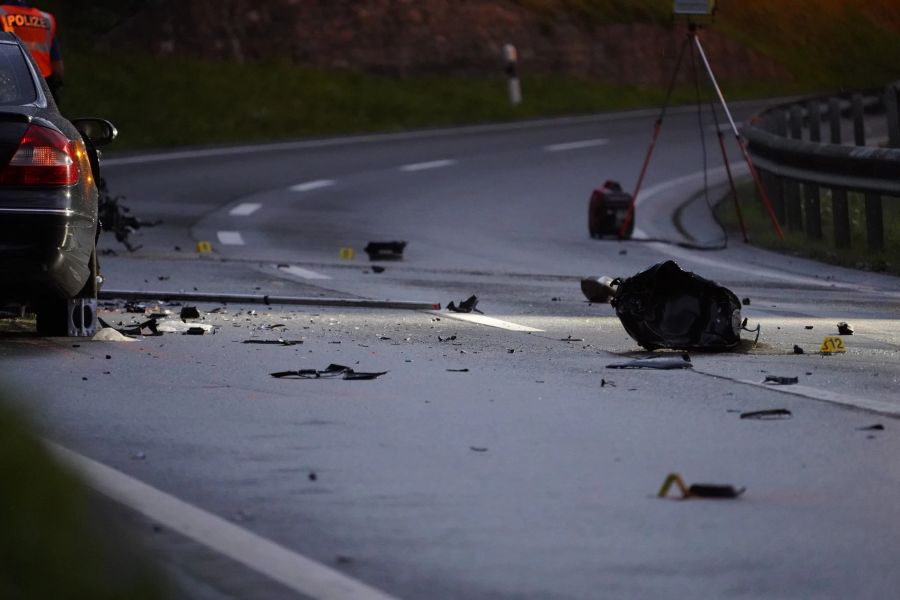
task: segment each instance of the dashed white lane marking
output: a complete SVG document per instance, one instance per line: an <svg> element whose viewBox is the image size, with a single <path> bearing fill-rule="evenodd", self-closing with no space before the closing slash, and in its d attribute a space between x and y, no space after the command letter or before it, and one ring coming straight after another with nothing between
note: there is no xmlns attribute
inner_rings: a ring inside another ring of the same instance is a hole
<svg viewBox="0 0 900 600"><path fill-rule="evenodd" d="M399 167L399 170L406 172L412 172L431 169L441 168L454 165L457 161L450 159L444 159L442 160L438 160L426 162L409 164Z"/></svg>
<svg viewBox="0 0 900 600"><path fill-rule="evenodd" d="M244 245L244 241L240 232L234 231L219 231L217 235L219 242L224 245Z"/></svg>
<svg viewBox="0 0 900 600"><path fill-rule="evenodd" d="M544 151L553 152L567 151L593 147L605 145L609 143L609 140L604 138L598 138L596 139L591 139L550 145L544 146Z"/></svg>
<svg viewBox="0 0 900 600"><path fill-rule="evenodd" d="M301 278L313 280L326 280L331 279L331 277L320 273L297 266L286 266L278 267L281 271Z"/></svg>
<svg viewBox="0 0 900 600"><path fill-rule="evenodd" d="M48 447L59 459L84 477L91 487L117 502L123 504L170 529L178 532L286 586L295 592L319 599L388 600L392 597L361 582L357 581L262 537L113 469L51 442L47 442Z"/></svg>
<svg viewBox="0 0 900 600"><path fill-rule="evenodd" d="M432 312L437 316L449 318L512 331L525 332L541 332L542 330L477 314L467 313L437 312Z"/></svg>
<svg viewBox="0 0 900 600"><path fill-rule="evenodd" d="M335 185L336 181L332 180L323 179L321 180L316 180L300 183L292 186L288 189L295 192L304 192L329 187Z"/></svg>
<svg viewBox="0 0 900 600"><path fill-rule="evenodd" d="M251 215L261 208L263 204L257 203L243 203L236 206L229 211L229 214L233 216L247 216Z"/></svg>

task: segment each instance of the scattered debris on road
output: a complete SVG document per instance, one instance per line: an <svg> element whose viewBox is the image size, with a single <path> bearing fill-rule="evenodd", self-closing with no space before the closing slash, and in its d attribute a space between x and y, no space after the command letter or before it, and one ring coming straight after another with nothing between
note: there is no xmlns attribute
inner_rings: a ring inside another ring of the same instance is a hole
<svg viewBox="0 0 900 600"><path fill-rule="evenodd" d="M741 302L732 291L714 282L682 269L673 261L669 260L655 265L627 279L598 278L582 280L582 288L588 298L600 298L612 290L609 300L627 333L644 348L651 350L666 348L681 350L722 351L735 349L740 344L741 316Z"/></svg>
<svg viewBox="0 0 900 600"><path fill-rule="evenodd" d="M273 340L258 340L256 339L244 340L241 342L244 344L277 345L284 346L291 346L303 344L303 340L287 340L281 338Z"/></svg>
<svg viewBox="0 0 900 600"><path fill-rule="evenodd" d="M439 335L438 337L438 341L444 343L442 342L446 342L453 341L457 339L457 335L453 335L446 337L446 338Z"/></svg>
<svg viewBox="0 0 900 600"><path fill-rule="evenodd" d="M680 475L676 473L672 473L668 475L658 493L659 498L666 498L670 488L674 484L678 487L682 495L682 499L697 498L735 499L745 492L746 488L742 488L736 489L733 485L711 484L707 483L693 484L690 487L686 486Z"/></svg>
<svg viewBox="0 0 900 600"><path fill-rule="evenodd" d="M402 254L408 242L402 241L392 241L390 242L369 242L363 250L368 254L370 261L381 260L398 260L402 259Z"/></svg>
<svg viewBox="0 0 900 600"><path fill-rule="evenodd" d="M792 414L790 410L778 408L780 409L772 409L746 412L740 413L740 419L759 420L783 420L792 418Z"/></svg>
<svg viewBox="0 0 900 600"><path fill-rule="evenodd" d="M837 328L840 335L853 335L854 331L852 326L845 322L837 322Z"/></svg>
<svg viewBox="0 0 900 600"><path fill-rule="evenodd" d="M791 385L798 384L800 378L796 377L782 376L771 375L767 375L763 382L764 384L777 385Z"/></svg>
<svg viewBox="0 0 900 600"><path fill-rule="evenodd" d="M330 364L325 370L307 369L270 373L270 376L281 379L309 379L332 378L340 378L344 380L372 380L385 374L388 372L357 372L353 369L346 366L335 364Z"/></svg>
<svg viewBox="0 0 900 600"><path fill-rule="evenodd" d="M862 431L884 431L886 427L882 424L875 424L865 427L857 428L857 430Z"/></svg>
<svg viewBox="0 0 900 600"><path fill-rule="evenodd" d="M693 368L689 355L685 354L678 356L653 356L641 358L625 362L608 364L605 368L620 369L655 369L662 370L685 369Z"/></svg>
<svg viewBox="0 0 900 600"><path fill-rule="evenodd" d="M465 313L477 312L475 313L484 314L479 310L477 309L478 299L476 295L472 295L465 300L460 302L457 307L452 300L446 307L450 312Z"/></svg>
<svg viewBox="0 0 900 600"><path fill-rule="evenodd" d="M102 230L113 232L117 241L121 242L131 253L141 248L130 243L129 237L132 232L142 227L150 227L158 225L162 221L143 221L129 214L130 209L119 203L126 198L122 195L112 196L109 192L105 178L101 177L98 183L98 217Z"/></svg>

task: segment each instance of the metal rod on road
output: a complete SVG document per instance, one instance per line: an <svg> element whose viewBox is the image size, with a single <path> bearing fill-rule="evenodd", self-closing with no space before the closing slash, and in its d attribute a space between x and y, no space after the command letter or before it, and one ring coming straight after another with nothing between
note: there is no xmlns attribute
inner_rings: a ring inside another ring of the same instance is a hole
<svg viewBox="0 0 900 600"><path fill-rule="evenodd" d="M440 310L441 304L435 303L404 301L376 300L357 298L324 298L247 294L149 291L127 290L103 290L97 295L100 300L115 300L144 301L152 300L169 301L248 304L308 306L318 306L356 308L405 309L412 310Z"/></svg>

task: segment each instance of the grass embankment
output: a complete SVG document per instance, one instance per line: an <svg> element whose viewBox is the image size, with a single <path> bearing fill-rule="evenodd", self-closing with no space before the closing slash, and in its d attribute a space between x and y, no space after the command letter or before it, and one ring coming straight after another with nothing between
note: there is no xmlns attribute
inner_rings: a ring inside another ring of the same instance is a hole
<svg viewBox="0 0 900 600"><path fill-rule="evenodd" d="M201 145L489 122L660 105L664 86L644 87L530 73L526 61L521 65L524 103L514 109L508 105L504 80L499 73L496 78L388 77L349 71L325 70L287 63L261 62L244 65L173 57L163 58L92 52L92 40L141 12L141 0L97 0L88 6L56 0L45 0L40 6L57 13L68 73L62 109L69 115L97 115L113 119L122 134L114 149ZM900 12L892 2L874 0L861 6L851 0L759 0L751 3L722 3L712 28L774 59L792 74L794 82L721 81L729 99L875 86L898 77L896 65L900 63ZM671 24L672 0L515 0L518 4L537 13L550 26L563 15L590 26L626 22ZM695 94L688 88L677 91L674 103L693 103Z"/></svg>
<svg viewBox="0 0 900 600"><path fill-rule="evenodd" d="M37 438L26 432L26 423L9 408L0 397L0 557L0 599L40 599L63 598L75 600L116 600L124 598L135 600L156 600L166 597L156 574L122 546L116 535L111 533L109 523L101 520L90 503L86 489L70 474L57 465Z"/></svg>
<svg viewBox="0 0 900 600"><path fill-rule="evenodd" d="M851 247L838 249L834 244L834 224L831 195L827 190L822 190L820 199L823 236L823 240L811 240L803 231L791 231L782 225L785 236L783 240L777 237L769 216L752 183L746 183L738 189L743 216L751 243L755 245L788 254L805 257L847 267L884 272L900 275L900 198L884 198L882 202L884 219L884 249L878 253L868 250L866 241L865 200L861 194L850 194L848 199L851 231ZM739 222L733 200L730 194L717 205L716 212L723 223L739 240Z"/></svg>

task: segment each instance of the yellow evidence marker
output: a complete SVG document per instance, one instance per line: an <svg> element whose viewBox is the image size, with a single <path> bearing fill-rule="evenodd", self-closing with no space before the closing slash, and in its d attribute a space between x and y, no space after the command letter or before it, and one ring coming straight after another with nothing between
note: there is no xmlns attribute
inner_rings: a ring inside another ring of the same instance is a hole
<svg viewBox="0 0 900 600"><path fill-rule="evenodd" d="M206 241L198 241L196 244L196 251L199 253L208 253L212 252L212 246L210 242Z"/></svg>
<svg viewBox="0 0 900 600"><path fill-rule="evenodd" d="M340 259L345 260L353 260L355 253L353 248L348 248L344 247L346 248L341 248L339 253Z"/></svg>
<svg viewBox="0 0 900 600"><path fill-rule="evenodd" d="M824 339L820 348L820 352L824 354L845 353L846 351L842 338L838 336L826 336Z"/></svg>

